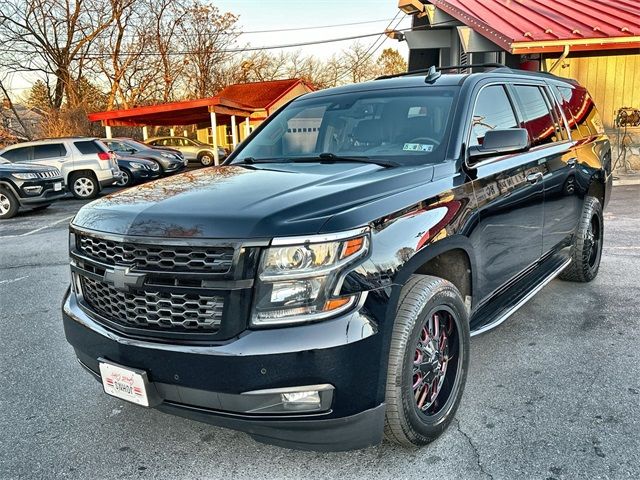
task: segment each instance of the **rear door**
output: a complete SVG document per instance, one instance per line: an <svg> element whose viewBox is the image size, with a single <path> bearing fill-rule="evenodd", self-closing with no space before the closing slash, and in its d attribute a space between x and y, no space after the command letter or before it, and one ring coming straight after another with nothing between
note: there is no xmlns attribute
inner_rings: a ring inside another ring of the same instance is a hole
<svg viewBox="0 0 640 480"><path fill-rule="evenodd" d="M72 158L63 143L46 143L48 144L33 145L32 162L35 163L46 165L57 168L64 173L65 165L73 163L68 161Z"/></svg>
<svg viewBox="0 0 640 480"><path fill-rule="evenodd" d="M577 158L560 113L546 85L536 84L513 84L513 89L520 120L520 126L528 130L531 143L531 152L535 154L540 165L544 170L544 215L543 238L543 254L557 250L569 244L580 214L580 199L578 195L576 176Z"/></svg>
<svg viewBox="0 0 640 480"><path fill-rule="evenodd" d="M537 261L542 254L543 200L543 180L544 170L536 153L525 152L484 158L469 167L474 178L473 185L479 209L479 226L474 231L472 238L479 263L478 300L482 301ZM491 129L519 128L519 124L511 95L504 84L489 84L481 87L476 97L468 142L468 146L481 145L486 132Z"/></svg>

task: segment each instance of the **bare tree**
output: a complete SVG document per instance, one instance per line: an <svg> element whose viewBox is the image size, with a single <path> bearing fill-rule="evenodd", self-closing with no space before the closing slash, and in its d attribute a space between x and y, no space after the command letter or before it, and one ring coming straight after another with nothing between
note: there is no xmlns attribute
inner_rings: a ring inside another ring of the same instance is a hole
<svg viewBox="0 0 640 480"><path fill-rule="evenodd" d="M122 0L77 0L73 2L69 0L3 0L0 16L0 41L4 47L0 63L14 71L27 71L38 72L55 77L55 85L52 99L53 107L59 109L65 101L71 106L76 105L78 98L75 87L82 76L90 46L101 33L107 29L113 20L113 6Z"/></svg>
<svg viewBox="0 0 640 480"><path fill-rule="evenodd" d="M234 32L233 28L237 21L238 17L228 12L223 14L214 6L208 5L197 0L186 11L180 23L180 30L181 43L189 53L185 56L186 64L184 70L187 79L189 96L200 98L213 95L225 85L223 70L225 65L233 56L225 51L234 45L239 32Z"/></svg>

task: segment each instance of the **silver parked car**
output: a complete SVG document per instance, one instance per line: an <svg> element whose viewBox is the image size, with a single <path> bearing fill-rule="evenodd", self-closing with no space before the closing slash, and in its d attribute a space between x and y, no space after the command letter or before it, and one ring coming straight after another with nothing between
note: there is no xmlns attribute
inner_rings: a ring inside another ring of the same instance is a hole
<svg viewBox="0 0 640 480"><path fill-rule="evenodd" d="M44 165L57 168L62 174L64 182L75 197L81 199L90 199L95 197L103 187L113 185L120 180L121 175L116 159L97 138L71 137L40 140L15 144L0 150L0 156L12 163L30 163Z"/></svg>
<svg viewBox="0 0 640 480"><path fill-rule="evenodd" d="M165 147L175 149L180 151L188 161L198 161L204 166L210 166L214 164L214 146L196 140L185 137L169 137L156 137L148 139L145 143L154 147ZM218 153L219 161L222 161L227 155L226 149L218 145Z"/></svg>

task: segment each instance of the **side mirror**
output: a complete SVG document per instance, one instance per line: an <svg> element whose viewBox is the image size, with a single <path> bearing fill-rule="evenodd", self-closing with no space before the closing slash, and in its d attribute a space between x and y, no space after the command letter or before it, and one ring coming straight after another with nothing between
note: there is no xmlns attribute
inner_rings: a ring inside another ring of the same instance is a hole
<svg viewBox="0 0 640 480"><path fill-rule="evenodd" d="M520 152L528 150L530 146L528 133L526 129L522 128L516 128L514 129L488 130L485 134L482 145L469 147L469 159L476 159L503 154Z"/></svg>

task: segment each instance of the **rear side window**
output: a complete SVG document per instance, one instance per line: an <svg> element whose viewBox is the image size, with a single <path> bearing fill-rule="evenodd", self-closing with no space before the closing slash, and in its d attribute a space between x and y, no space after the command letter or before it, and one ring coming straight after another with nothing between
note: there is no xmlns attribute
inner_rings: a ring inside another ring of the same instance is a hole
<svg viewBox="0 0 640 480"><path fill-rule="evenodd" d="M83 141L74 142L74 146L83 154L95 154L107 151L97 142L93 140Z"/></svg>
<svg viewBox="0 0 640 480"><path fill-rule="evenodd" d="M487 131L495 129L507 129L518 128L517 121L510 101L503 86L497 85L492 85L481 90L478 96L473 114L471 138L469 142L470 146L477 146L482 144Z"/></svg>
<svg viewBox="0 0 640 480"><path fill-rule="evenodd" d="M63 144L55 143L51 144L35 145L33 148L33 160L52 158L62 157L66 156L67 151Z"/></svg>
<svg viewBox="0 0 640 480"><path fill-rule="evenodd" d="M521 115L521 128L526 128L529 134L532 147L552 143L558 140L556 136L556 130L558 126L550 112L548 104L544 97L540 87L533 85L514 85L514 89L517 99Z"/></svg>
<svg viewBox="0 0 640 480"><path fill-rule="evenodd" d="M16 162L27 161L32 160L32 147L22 147L18 148L15 148L7 151L2 154L2 157L11 162Z"/></svg>
<svg viewBox="0 0 640 480"><path fill-rule="evenodd" d="M558 98L570 128L573 140L577 140L594 135L603 131L602 123L592 100L584 88L557 87Z"/></svg>

